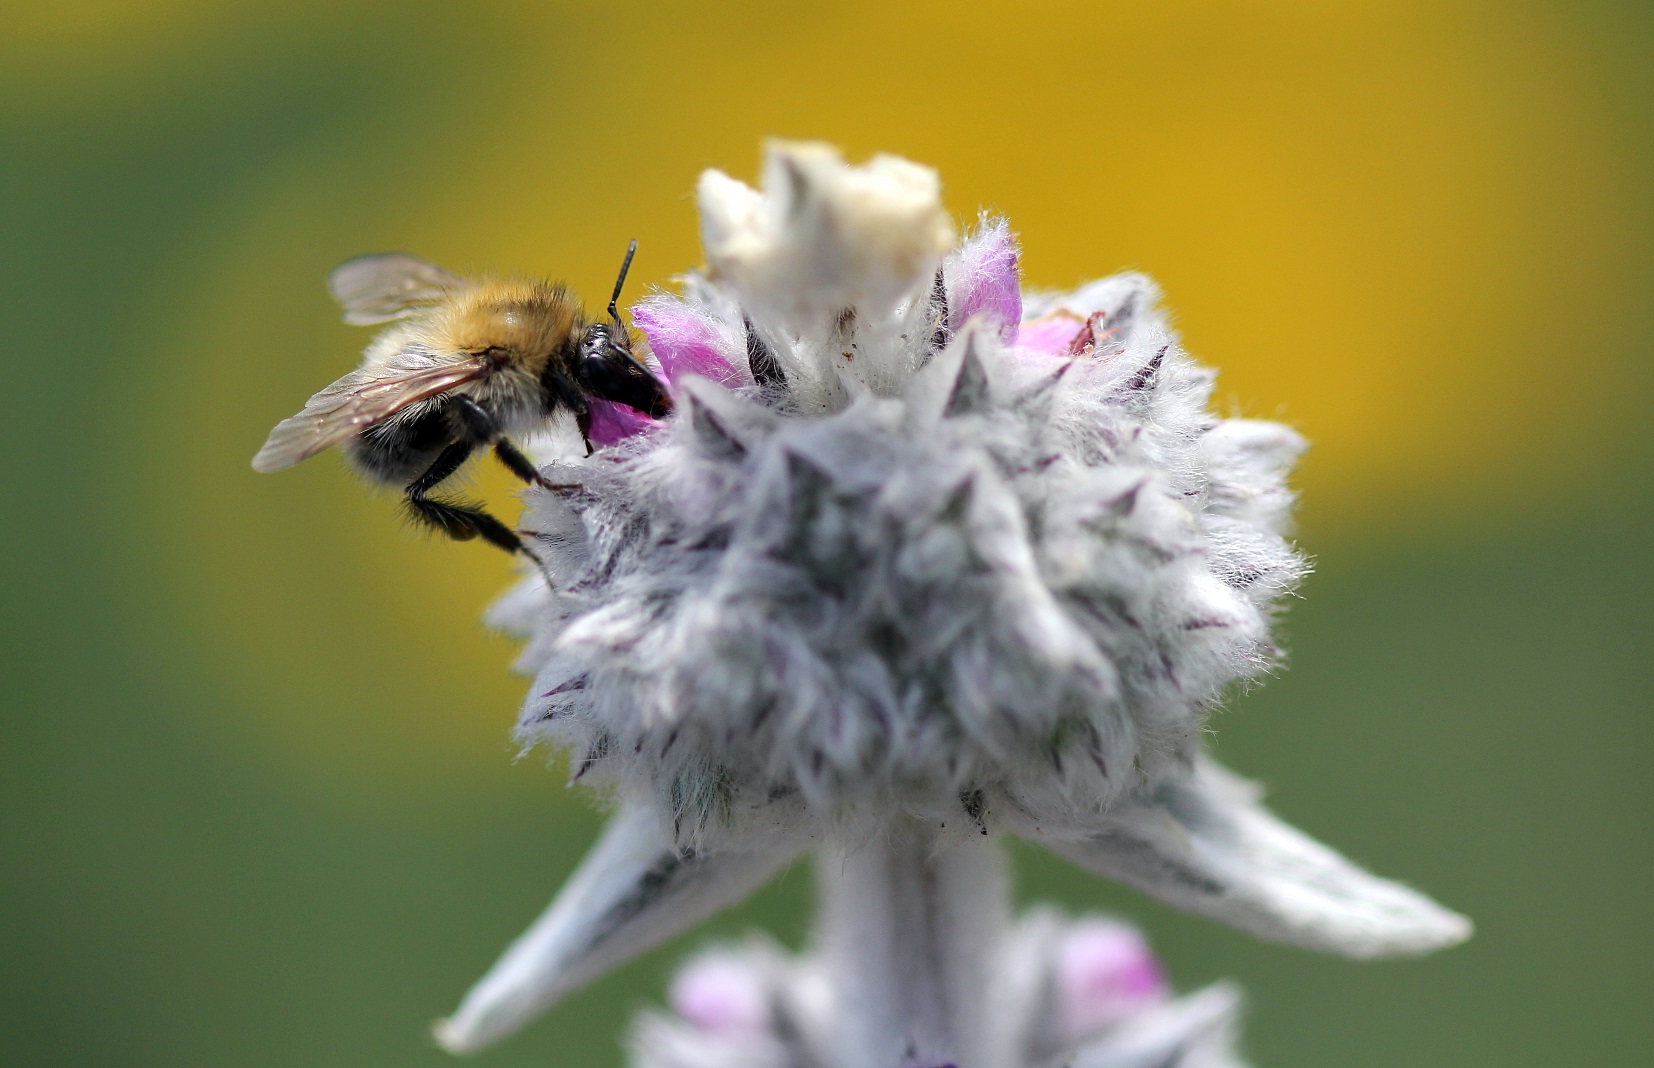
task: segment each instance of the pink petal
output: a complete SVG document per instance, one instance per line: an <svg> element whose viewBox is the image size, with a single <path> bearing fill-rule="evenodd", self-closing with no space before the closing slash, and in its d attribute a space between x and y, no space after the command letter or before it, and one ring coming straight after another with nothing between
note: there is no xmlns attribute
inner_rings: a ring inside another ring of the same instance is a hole
<svg viewBox="0 0 1654 1068"><path fill-rule="evenodd" d="M631 309L634 324L642 331L669 387L686 375L699 375L727 385L745 384L744 378L724 352L726 342L711 322L681 302L666 296L649 300ZM594 445L607 446L634 436L654 425L655 420L624 405L594 398L587 398L591 414L590 440Z"/></svg>
<svg viewBox="0 0 1654 1068"><path fill-rule="evenodd" d="M977 233L959 250L959 262L953 266L949 296L950 326L956 331L973 319L979 318L996 325L1002 337L1008 344L1016 342L1021 315L1020 278L1017 247L1005 223L1001 222Z"/></svg>
<svg viewBox="0 0 1654 1068"><path fill-rule="evenodd" d="M765 1028L769 1022L768 1002L762 980L754 970L731 958L719 956L708 956L692 962L677 974L669 991L668 1000L675 1012L698 1029L710 1032L755 1031Z"/></svg>
<svg viewBox="0 0 1654 1068"><path fill-rule="evenodd" d="M683 303L671 298L660 297L649 300L632 309L633 322L643 332L668 384L674 384L686 374L700 375L723 385L750 384L747 376L726 351L727 342L712 322Z"/></svg>
<svg viewBox="0 0 1654 1068"><path fill-rule="evenodd" d="M642 432L655 424L655 420L625 405L588 396L587 402L591 417L589 437L593 445L604 446L612 445Z"/></svg>
<svg viewBox="0 0 1654 1068"><path fill-rule="evenodd" d="M1018 339L1018 348L1043 355L1057 356L1067 354L1071 345L1086 327L1086 320L1072 312L1058 311L1038 319L1022 323Z"/></svg>
<svg viewBox="0 0 1654 1068"><path fill-rule="evenodd" d="M1069 1036L1076 1039L1092 1034L1166 998L1168 991L1164 973L1139 932L1125 924L1103 921L1089 921L1076 924L1069 933L1058 964L1058 983L1065 1024Z"/></svg>

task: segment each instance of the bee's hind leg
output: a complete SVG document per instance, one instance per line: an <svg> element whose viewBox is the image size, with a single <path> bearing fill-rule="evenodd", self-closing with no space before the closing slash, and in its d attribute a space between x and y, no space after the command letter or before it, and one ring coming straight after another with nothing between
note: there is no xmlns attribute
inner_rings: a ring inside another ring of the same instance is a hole
<svg viewBox="0 0 1654 1068"><path fill-rule="evenodd" d="M415 521L440 531L456 541L467 541L479 537L490 544L510 553L520 553L538 561L526 548L518 535L481 507L468 501L410 494L406 499L407 514Z"/></svg>
<svg viewBox="0 0 1654 1068"><path fill-rule="evenodd" d="M447 446L424 472L406 486L406 512L414 521L438 531L457 541L468 541L480 536L485 541L508 552L532 556L515 533L480 506L467 501L429 496L431 490L458 470L476 448L473 442L462 439Z"/></svg>
<svg viewBox="0 0 1654 1068"><path fill-rule="evenodd" d="M406 493L410 498L423 497L438 485L456 472L467 460L476 447L470 440L459 440L447 445L426 470L406 486Z"/></svg>
<svg viewBox="0 0 1654 1068"><path fill-rule="evenodd" d="M581 489L580 484L556 484L545 478L531 460L506 438L493 417L470 397L458 396L453 402L458 415L471 439L477 444L491 447L499 460L514 474L526 483L556 492Z"/></svg>

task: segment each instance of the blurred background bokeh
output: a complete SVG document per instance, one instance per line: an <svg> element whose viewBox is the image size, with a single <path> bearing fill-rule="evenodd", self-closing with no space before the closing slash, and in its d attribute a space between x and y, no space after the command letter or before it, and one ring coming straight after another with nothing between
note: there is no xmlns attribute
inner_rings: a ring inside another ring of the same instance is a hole
<svg viewBox="0 0 1654 1068"><path fill-rule="evenodd" d="M1214 743L1225 762L1269 784L1277 810L1323 840L1475 917L1475 941L1423 962L1358 965L1265 945L1087 878L1036 853L1018 854L1022 896L1120 912L1144 924L1180 986L1233 976L1250 994L1246 1048L1260 1068L1654 1064L1651 780L1650 348L1654 338L1654 8L1631 0L1312 2L761 4L131 0L31 0L0 14L0 336L5 340L4 709L0 719L0 1063L33 1066L442 1066L425 1033L544 903L594 835L599 817L537 756L516 763L507 737L524 685L477 617L511 571L501 553L416 538L329 455L278 476L254 476L247 462L271 425L355 361L367 334L339 325L321 283L333 263L360 252L401 247L452 267L543 271L601 297L628 238L641 239L634 295L699 262L692 184L707 165L753 179L765 136L825 137L856 158L888 150L939 168L956 216L1003 211L1021 235L1028 281L1057 287L1129 266L1153 272L1229 409L1293 422L1316 443L1301 471L1301 539L1319 565L1284 623L1291 668L1220 716ZM478 1064L615 1066L624 1025L692 944L762 926L791 941L803 935L810 875L800 868L744 907L579 995ZM508 481L489 471L481 486L510 515Z"/></svg>

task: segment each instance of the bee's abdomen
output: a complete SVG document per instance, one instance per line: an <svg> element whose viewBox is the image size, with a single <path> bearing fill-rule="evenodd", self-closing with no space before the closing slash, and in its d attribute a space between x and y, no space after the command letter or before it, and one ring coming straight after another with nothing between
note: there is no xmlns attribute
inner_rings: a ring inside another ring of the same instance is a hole
<svg viewBox="0 0 1654 1068"><path fill-rule="evenodd" d="M349 462L369 479L388 485L405 486L424 472L447 445L456 440L457 435L444 405L438 401L405 411L372 427L346 444L344 451Z"/></svg>

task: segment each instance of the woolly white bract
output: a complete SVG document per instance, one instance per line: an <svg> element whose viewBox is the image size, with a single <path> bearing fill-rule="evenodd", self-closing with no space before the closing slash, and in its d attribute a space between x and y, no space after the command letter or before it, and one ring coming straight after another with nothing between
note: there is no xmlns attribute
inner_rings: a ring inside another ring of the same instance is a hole
<svg viewBox="0 0 1654 1068"><path fill-rule="evenodd" d="M1064 295L1022 296L1016 248L1004 223L986 221L956 249L932 171L886 157L853 169L820 145L774 145L761 193L714 172L699 184L707 271L632 310L679 405L665 424L594 403L595 456L547 463L549 480L578 492L529 491L523 524L546 568L497 606L492 621L529 639L519 666L536 676L517 736L568 748L574 779L609 786L620 805L608 832L553 904L437 1032L450 1049L474 1049L507 1033L580 984L747 893L801 853L823 850L823 949L841 1068L895 1068L906 1057L980 1068L1029 1066L993 1005L1003 992L997 965L1014 941L999 832L1036 838L1083 866L1262 936L1359 957L1427 951L1466 937L1469 924L1413 891L1371 876L1274 818L1251 788L1200 754L1199 731L1224 694L1271 665L1270 614L1305 568L1284 536L1291 502L1284 475L1304 443L1289 428L1210 413L1211 375L1180 348L1145 277L1118 275Z"/></svg>

